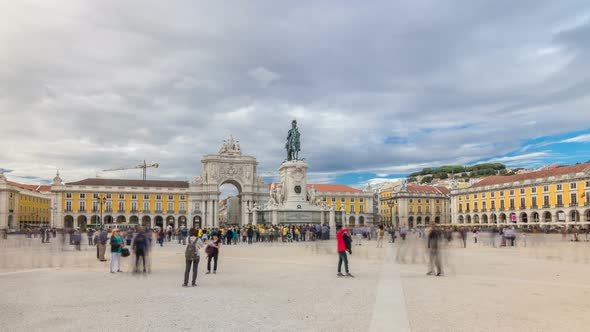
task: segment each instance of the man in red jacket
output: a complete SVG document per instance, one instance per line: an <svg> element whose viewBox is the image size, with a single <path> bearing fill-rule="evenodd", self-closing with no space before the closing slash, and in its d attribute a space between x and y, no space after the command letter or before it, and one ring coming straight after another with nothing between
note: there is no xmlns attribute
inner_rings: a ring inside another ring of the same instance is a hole
<svg viewBox="0 0 590 332"><path fill-rule="evenodd" d="M338 272L337 276L340 277L346 276L353 277L353 275L349 273L348 262L346 251L351 252L351 240L350 235L347 228L343 228L336 233L337 249L339 257L338 268ZM341 273L341 268L343 261L345 266L346 275Z"/></svg>

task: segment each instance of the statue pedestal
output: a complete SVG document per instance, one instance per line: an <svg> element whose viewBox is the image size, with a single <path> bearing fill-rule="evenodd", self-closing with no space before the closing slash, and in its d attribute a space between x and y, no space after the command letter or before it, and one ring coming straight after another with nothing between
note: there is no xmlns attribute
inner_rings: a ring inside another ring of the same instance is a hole
<svg viewBox="0 0 590 332"><path fill-rule="evenodd" d="M302 161L287 161L282 163L279 169L279 173L281 181L282 189L284 196L282 202L278 202L281 209L287 209L298 210L305 209L310 206L307 197L307 174L308 166L306 162Z"/></svg>
<svg viewBox="0 0 590 332"><path fill-rule="evenodd" d="M276 201L259 212L269 216L270 221L273 225L282 224L328 224L335 235L335 219L334 211L315 204L315 189L308 190L307 185L307 174L308 166L306 162L300 160L284 161L279 168L280 180L280 184L276 186L276 192L271 193L271 197L275 197Z"/></svg>

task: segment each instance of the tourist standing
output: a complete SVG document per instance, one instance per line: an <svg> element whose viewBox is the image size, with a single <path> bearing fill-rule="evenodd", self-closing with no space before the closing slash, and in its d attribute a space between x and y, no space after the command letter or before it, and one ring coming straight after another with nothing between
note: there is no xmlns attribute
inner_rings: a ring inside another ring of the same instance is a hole
<svg viewBox="0 0 590 332"><path fill-rule="evenodd" d="M339 255L338 268L338 272L337 276L341 277L345 276L352 277L354 276L349 272L349 268L347 256L346 251L348 251L351 255L351 243L352 241L349 233L347 228L343 228L336 234L338 257ZM346 275L341 273L341 268L342 264L344 262Z"/></svg>
<svg viewBox="0 0 590 332"><path fill-rule="evenodd" d="M113 270L116 261L117 267L117 272L122 272L120 268L121 254L123 246L124 246L122 238L119 235L119 230L115 229L112 232L110 241L111 249L111 253L110 272L115 273Z"/></svg>
<svg viewBox="0 0 590 332"><path fill-rule="evenodd" d="M219 251L221 247L221 242L217 233L215 233L212 238L212 242L208 244L207 249L208 258L207 269L207 274L211 274L211 261L213 258L214 262L214 266L213 273L216 274L217 267L218 265L218 261Z"/></svg>
<svg viewBox="0 0 590 332"><path fill-rule="evenodd" d="M252 240L254 235L254 232L252 228L250 226L247 231L248 243L248 244L252 244Z"/></svg>
<svg viewBox="0 0 590 332"><path fill-rule="evenodd" d="M163 229L161 228L158 235L158 240L159 242L161 247L163 247L163 245L166 235Z"/></svg>
<svg viewBox="0 0 590 332"><path fill-rule="evenodd" d="M385 234L384 226L382 224L379 228L378 232L377 247L377 248L381 248L383 247L383 243Z"/></svg>
<svg viewBox="0 0 590 332"><path fill-rule="evenodd" d="M107 261L106 260L105 256L107 241L108 243L108 235L107 231L103 229L100 234L98 238L98 259L103 262Z"/></svg>
<svg viewBox="0 0 590 332"><path fill-rule="evenodd" d="M148 239L144 228L140 227L137 234L133 240L132 247L136 256L135 266L134 273L138 273L140 271L139 264L140 257L142 258L143 268L143 273L146 273L146 256L148 249Z"/></svg>
<svg viewBox="0 0 590 332"><path fill-rule="evenodd" d="M429 260L429 270L426 275L433 275L436 268L436 276L443 276L440 248L441 247L442 235L441 231L437 228L433 228L428 235Z"/></svg>
<svg viewBox="0 0 590 332"><path fill-rule="evenodd" d="M90 230L89 229L87 233L88 241L88 245L90 246L94 246L93 239L94 235L94 231L95 230L91 229Z"/></svg>
<svg viewBox="0 0 590 332"><path fill-rule="evenodd" d="M192 227L189 233L189 240L185 252L186 268L185 266L184 280L183 287L188 287L188 280L191 268L191 266L193 271L192 278L192 282L191 284L194 288L196 285L196 280L198 271L198 267L200 259L200 255L199 250L203 245L202 241L198 237L198 231Z"/></svg>

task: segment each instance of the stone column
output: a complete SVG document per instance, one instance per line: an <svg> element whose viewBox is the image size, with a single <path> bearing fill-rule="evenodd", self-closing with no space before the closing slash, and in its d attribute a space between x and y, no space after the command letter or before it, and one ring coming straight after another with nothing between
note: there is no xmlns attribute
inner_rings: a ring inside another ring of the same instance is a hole
<svg viewBox="0 0 590 332"><path fill-rule="evenodd" d="M252 222L255 227L257 225L258 211L256 210L252 210L253 221Z"/></svg>
<svg viewBox="0 0 590 332"><path fill-rule="evenodd" d="M219 226L218 215L218 202L217 200L213 200L211 201L212 209L212 220L214 227L218 227Z"/></svg>
<svg viewBox="0 0 590 332"><path fill-rule="evenodd" d="M331 226L331 228L333 224L335 229L335 211L334 209L330 209L329 212L329 223Z"/></svg>
<svg viewBox="0 0 590 332"><path fill-rule="evenodd" d="M320 222L323 226L325 222L325 212L323 209L321 212L320 218Z"/></svg>
<svg viewBox="0 0 590 332"><path fill-rule="evenodd" d="M271 219L272 225L277 225L278 223L278 211L276 210L272 210L271 215Z"/></svg>
<svg viewBox="0 0 590 332"><path fill-rule="evenodd" d="M210 202L208 199L204 201L205 206L204 208L204 212L205 216L204 221L205 227L213 227L213 226L210 221L211 216L210 215Z"/></svg>
<svg viewBox="0 0 590 332"><path fill-rule="evenodd" d="M248 197L244 197L241 201L242 205L241 207L242 221L241 220L242 225L247 225L249 222L248 210L248 206L250 201Z"/></svg>

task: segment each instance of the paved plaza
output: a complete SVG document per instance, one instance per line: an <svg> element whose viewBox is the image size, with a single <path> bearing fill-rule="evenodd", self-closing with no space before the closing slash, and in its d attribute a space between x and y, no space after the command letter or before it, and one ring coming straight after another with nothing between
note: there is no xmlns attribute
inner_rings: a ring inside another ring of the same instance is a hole
<svg viewBox="0 0 590 332"><path fill-rule="evenodd" d="M406 242L387 243L383 249L377 249L375 240L354 247L350 262L354 278L337 278L335 241L224 246L221 251L218 275L206 275L203 259L199 267L198 288L181 288L184 265L184 247L173 242L154 248L152 256L152 274L137 277L131 273L110 274L107 263L97 262L93 247L82 246L83 251L77 252L67 245L63 252L57 242L41 247L39 239L0 240L0 320L5 331L94 331L115 329L129 331L202 330L251 331L585 331L590 323L590 286L587 281L590 274L590 242L571 242L558 235L529 236L526 248L521 241L516 248L492 248L481 235L478 246L470 238L466 250L454 241L445 251L445 277L426 276L426 258L423 240L413 235ZM124 271L130 271L129 258L124 258Z"/></svg>

